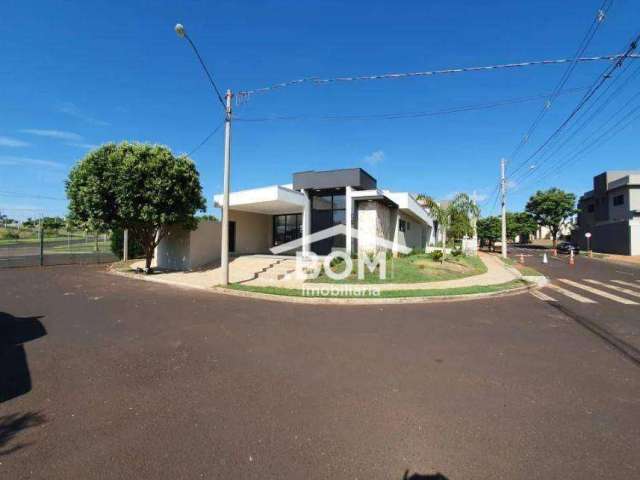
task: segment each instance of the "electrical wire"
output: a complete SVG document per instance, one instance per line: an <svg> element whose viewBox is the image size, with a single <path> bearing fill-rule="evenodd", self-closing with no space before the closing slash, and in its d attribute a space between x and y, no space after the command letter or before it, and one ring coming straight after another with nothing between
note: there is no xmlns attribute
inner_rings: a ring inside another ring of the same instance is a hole
<svg viewBox="0 0 640 480"><path fill-rule="evenodd" d="M538 94L528 96L516 97L490 102L481 103L430 111L410 112L403 112L372 114L331 114L315 116L309 115L271 116L254 118L246 117L237 117L234 119L238 121L249 122L289 121L302 120L362 120L375 119L390 120L444 115L469 111L489 109L509 105L523 103L537 100L541 98L546 98L549 94ZM576 87L578 88L568 89L559 93L560 95L569 94L585 90L588 87Z"/></svg>
<svg viewBox="0 0 640 480"><path fill-rule="evenodd" d="M640 66L633 71L624 81L621 85L605 98L604 98L607 93L616 82L622 78L631 64L627 64L621 75L614 78L607 86L603 92L582 112L581 121L572 125L570 132L566 138L560 143L556 144L553 149L546 152L537 163L535 167L535 171L530 170L514 177L514 180L522 182L529 177L533 176L540 171L540 166L543 165L555 156L575 138L577 134L586 128L620 93L628 84L640 74ZM596 110L590 111L597 106Z"/></svg>
<svg viewBox="0 0 640 480"><path fill-rule="evenodd" d="M567 117L552 133L527 159L524 163L527 163L539 154L552 140L558 136L567 125L584 106L611 76L616 69L621 67L625 59L630 56L633 51L637 48L638 41L640 40L640 33L634 37L625 53L620 56L612 66L607 68L595 81L576 106Z"/></svg>
<svg viewBox="0 0 640 480"><path fill-rule="evenodd" d="M610 8L613 0L604 0L599 9L578 47L571 63L560 79L553 91L520 141L507 159L512 162L515 159L522 149L529 141L531 137L548 111L573 72L581 55L585 52L598 30ZM512 176L527 164L524 161L511 172Z"/></svg>
<svg viewBox="0 0 640 480"><path fill-rule="evenodd" d="M554 65L572 62L588 62L617 60L625 54L611 54L598 56L549 60L542 60L484 66L462 67L426 71L395 73L355 76L345 76L329 78L308 77L279 83L270 86L237 92L236 100L240 102L252 95L259 94L287 87L309 83L318 85L342 82L363 81L386 79L393 79L423 77L467 72L488 71L488 70L517 68L540 65ZM630 58L640 58L638 55L631 55Z"/></svg>
<svg viewBox="0 0 640 480"><path fill-rule="evenodd" d="M203 146L207 143L214 134L217 133L224 123L224 120L211 132L194 148L185 156L190 157Z"/></svg>
<svg viewBox="0 0 640 480"><path fill-rule="evenodd" d="M528 183L539 183L547 178L555 172L559 172L582 155L586 154L588 151L592 151L609 141L621 132L637 119L640 118L640 104L638 104L627 112L612 125L607 129L601 132L602 126L597 130L600 134L589 143L585 145L580 149L563 158L557 165L553 165L538 174L537 179L528 179ZM631 104L627 100L605 123L605 125L614 119ZM629 101L640 97L640 91L637 91ZM523 180L522 187L527 183ZM612 134L609 138L605 138L610 134Z"/></svg>

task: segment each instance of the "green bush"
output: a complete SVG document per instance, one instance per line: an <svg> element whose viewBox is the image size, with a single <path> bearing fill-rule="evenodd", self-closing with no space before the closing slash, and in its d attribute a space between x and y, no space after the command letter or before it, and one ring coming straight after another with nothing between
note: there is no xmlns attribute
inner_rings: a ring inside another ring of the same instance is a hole
<svg viewBox="0 0 640 480"><path fill-rule="evenodd" d="M459 249L456 249L451 252L452 256L457 257L464 256L464 255L463 251Z"/></svg>
<svg viewBox="0 0 640 480"><path fill-rule="evenodd" d="M443 252L440 250L435 250L429 254L430 258L435 261L441 261L443 257Z"/></svg>
<svg viewBox="0 0 640 480"><path fill-rule="evenodd" d="M122 258L123 254L124 233L122 229L117 229L112 232L110 246L111 250L118 258ZM129 238L128 255L130 259L135 258L144 258L144 250L140 241L129 231Z"/></svg>
<svg viewBox="0 0 640 480"><path fill-rule="evenodd" d="M7 230L7 231L2 232L0 238L4 240L16 240L20 238L20 237L19 233Z"/></svg>

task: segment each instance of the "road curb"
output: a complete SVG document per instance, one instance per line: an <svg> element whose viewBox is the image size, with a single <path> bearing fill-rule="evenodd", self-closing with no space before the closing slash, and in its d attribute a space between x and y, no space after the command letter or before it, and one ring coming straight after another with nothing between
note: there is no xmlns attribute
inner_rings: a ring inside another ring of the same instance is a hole
<svg viewBox="0 0 640 480"><path fill-rule="evenodd" d="M123 272L110 268L109 273L134 279L186 289L195 290L232 296L279 302L303 304L364 305L409 304L440 303L466 301L490 298L497 298L517 295L540 288L538 282L502 291L468 294L435 296L415 297L380 298L346 298L324 297L301 297L236 290L215 286L208 287L195 285L187 285L182 283L163 280L146 275Z"/></svg>

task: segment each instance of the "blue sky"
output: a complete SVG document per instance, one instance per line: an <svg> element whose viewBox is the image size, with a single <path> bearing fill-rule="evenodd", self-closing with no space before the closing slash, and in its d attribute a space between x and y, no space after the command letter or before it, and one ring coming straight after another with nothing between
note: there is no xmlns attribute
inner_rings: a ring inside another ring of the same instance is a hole
<svg viewBox="0 0 640 480"><path fill-rule="evenodd" d="M64 181L69 168L91 148L107 141L135 140L166 144L178 153L192 150L222 121L221 109L191 49L172 31L176 21L186 25L221 89L246 90L306 76L327 77L422 70L572 57L602 0L495 2L459 1L367 2L231 1L127 1L57 2L5 0L2 21L0 25L0 209L19 217L32 213L65 214ZM237 108L233 131L232 190L290 181L293 171L361 166L378 178L380 187L446 197L457 191L477 192L480 199L490 194L498 175L499 159L512 151L544 103L543 99L496 108L436 116L395 119L317 119L324 115L362 115L435 111L551 92L567 65L407 79L297 86L255 96ZM520 209L534 189L558 186L578 194L590 188L592 176L606 169L639 169L637 121L612 140L582 157L560 175L532 185L514 183L510 196L510 209ZM586 54L620 53L640 27L640 6L634 0L616 0ZM211 196L222 188L222 129L194 155L211 210ZM580 98L582 91L560 95L523 152L523 160L559 125ZM569 89L590 85L607 64L579 64L565 87ZM638 84L636 78L593 123L593 129L627 103ZM548 165L578 150L583 141L578 134ZM243 123L239 119L305 115L306 119Z"/></svg>

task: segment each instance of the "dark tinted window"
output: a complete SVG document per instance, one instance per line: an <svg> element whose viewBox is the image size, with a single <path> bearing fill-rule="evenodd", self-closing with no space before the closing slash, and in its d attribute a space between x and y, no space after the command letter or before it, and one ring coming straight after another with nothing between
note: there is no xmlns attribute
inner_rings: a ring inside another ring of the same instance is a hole
<svg viewBox="0 0 640 480"><path fill-rule="evenodd" d="M329 194L329 196L317 196L313 197L313 208L317 210L332 210L332 198Z"/></svg>
<svg viewBox="0 0 640 480"><path fill-rule="evenodd" d="M616 196L613 198L613 205L616 206L623 205L624 203L624 196L625 195L621 194Z"/></svg>

